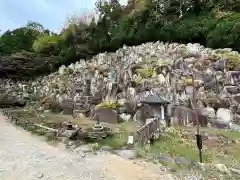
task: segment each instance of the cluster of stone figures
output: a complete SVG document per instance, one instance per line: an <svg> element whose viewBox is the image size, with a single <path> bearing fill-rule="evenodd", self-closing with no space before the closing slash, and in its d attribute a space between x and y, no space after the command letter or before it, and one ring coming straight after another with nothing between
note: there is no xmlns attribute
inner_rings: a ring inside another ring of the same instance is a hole
<svg viewBox="0 0 240 180"><path fill-rule="evenodd" d="M88 85L84 86L90 93L85 92L85 95L91 95L101 97L97 103L104 101L112 101L120 104L124 104L125 108L120 108L118 112L122 118L138 120L145 119L149 117L139 117L145 115L153 116L157 110L148 104L140 107L141 101L151 95L162 98L169 102L166 112L167 119L172 119L172 123L186 125L190 123L194 123L194 113L193 108L197 107L199 119L202 126L209 124L221 127L225 127L238 128L239 119L238 108L239 101L238 97L240 92L239 81L240 75L239 71L227 71L227 59L221 58L213 62L209 54L201 52L201 46L197 45L188 45L187 50L188 54L183 58L183 54L186 49L175 49L174 44L170 44L168 48L174 52L168 53L168 57L157 58L153 56L143 58L138 56L134 57L134 53L129 53L129 60L124 59L127 55L121 54L125 51L119 51L115 54L101 54L90 63L82 62L81 64L92 65L93 74L90 73L89 68L84 72L89 74ZM151 76L146 78L141 82L137 82L139 75L138 70L141 68L151 68L153 72ZM223 49L221 53L225 52L236 53L228 49ZM194 77L194 82L189 81ZM128 49L125 46L125 49L128 53ZM79 77L86 77L85 74ZM196 92L193 94L193 89ZM207 51L205 48L203 51Z"/></svg>
<svg viewBox="0 0 240 180"><path fill-rule="evenodd" d="M94 117L96 106L104 102L111 102L119 105L115 113L124 120L143 121L158 114L162 115L161 104L159 98L167 102L164 108L164 115L166 119L170 119L172 124L182 124L186 125L194 123L194 114L193 107L197 108L199 119L202 125L209 125L234 129L239 129L240 119L240 110L239 106L240 96L240 71L227 71L227 64L230 57L239 57L239 53L228 49L219 49L215 50L204 47L198 44L171 44L158 42L154 43L148 43L137 46L129 47L125 46L114 53L101 53L89 60L81 60L67 67L63 66L59 68L59 71L33 81L21 82L15 82L12 94L23 99L27 97L36 101L38 100L45 104L50 102L42 100L46 98L54 99L59 106L63 108L68 106L70 110L72 106L74 116L81 114ZM153 96L160 102L141 103L149 96ZM152 108L153 104L158 104L159 108ZM22 88L24 84L24 90L18 91ZM40 108L49 108L49 106L45 106ZM194 81L191 80L192 76L194 76ZM6 89L7 84L3 85Z"/></svg>

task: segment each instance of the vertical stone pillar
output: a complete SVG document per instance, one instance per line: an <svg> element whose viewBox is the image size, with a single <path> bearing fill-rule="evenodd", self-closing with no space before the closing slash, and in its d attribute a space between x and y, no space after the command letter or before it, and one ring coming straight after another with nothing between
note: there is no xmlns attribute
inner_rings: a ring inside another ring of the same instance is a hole
<svg viewBox="0 0 240 180"><path fill-rule="evenodd" d="M85 94L88 96L92 95L91 94L91 80L90 79L86 79L86 81Z"/></svg>
<svg viewBox="0 0 240 180"><path fill-rule="evenodd" d="M24 84L23 86L22 84L23 92L27 91L26 90L26 85Z"/></svg>
<svg viewBox="0 0 240 180"><path fill-rule="evenodd" d="M230 111L231 118L232 122L235 122L236 117L235 116L235 106L234 105L230 105L229 109Z"/></svg>
<svg viewBox="0 0 240 180"><path fill-rule="evenodd" d="M230 76L230 80L232 86L233 85L235 84L234 79L232 75L233 74L228 75Z"/></svg>
<svg viewBox="0 0 240 180"><path fill-rule="evenodd" d="M162 104L161 107L161 119L164 120L165 118L164 110L164 106Z"/></svg>

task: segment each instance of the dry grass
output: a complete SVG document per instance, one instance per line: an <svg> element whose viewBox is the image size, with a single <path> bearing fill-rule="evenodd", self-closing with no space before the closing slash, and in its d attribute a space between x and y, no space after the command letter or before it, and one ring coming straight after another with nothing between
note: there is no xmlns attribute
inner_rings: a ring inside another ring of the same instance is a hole
<svg viewBox="0 0 240 180"><path fill-rule="evenodd" d="M43 116L43 120L49 123L60 123L71 120L72 118L71 116L67 115L58 114L54 114L50 112L47 112L42 114Z"/></svg>
<svg viewBox="0 0 240 180"><path fill-rule="evenodd" d="M83 128L81 129L87 129L93 127L94 123L95 125L96 123L97 122L92 120L88 118L83 117L85 118L78 119L74 119L70 120L71 123L75 125L79 125L79 126Z"/></svg>

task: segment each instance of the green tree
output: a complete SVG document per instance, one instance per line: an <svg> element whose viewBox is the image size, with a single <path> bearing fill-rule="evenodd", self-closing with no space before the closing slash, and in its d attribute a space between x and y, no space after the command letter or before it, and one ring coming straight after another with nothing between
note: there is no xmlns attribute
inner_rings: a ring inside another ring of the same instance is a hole
<svg viewBox="0 0 240 180"><path fill-rule="evenodd" d="M0 38L0 50L2 55L6 54L10 54L23 50L28 51L32 51L32 44L39 34L39 33L36 32L29 29L25 27L21 27L23 28L19 28L12 31L6 31Z"/></svg>
<svg viewBox="0 0 240 180"><path fill-rule="evenodd" d="M57 55L60 50L61 46L61 44L60 46L62 40L60 36L54 35L51 36L47 35L43 35L39 37L35 40L32 46L32 47L36 53L40 53L52 55Z"/></svg>
<svg viewBox="0 0 240 180"><path fill-rule="evenodd" d="M29 30L37 31L39 33L44 33L45 29L44 28L40 23L31 21L28 21L27 26L26 24L26 28L31 29Z"/></svg>

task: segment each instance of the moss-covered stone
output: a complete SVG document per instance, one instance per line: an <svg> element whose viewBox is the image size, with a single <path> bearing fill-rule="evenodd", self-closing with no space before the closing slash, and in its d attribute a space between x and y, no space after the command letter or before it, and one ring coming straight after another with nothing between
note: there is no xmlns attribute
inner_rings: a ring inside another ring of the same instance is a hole
<svg viewBox="0 0 240 180"><path fill-rule="evenodd" d="M188 50L189 49L185 48L184 49L182 52L182 54L183 58L187 58L189 54Z"/></svg>
<svg viewBox="0 0 240 180"><path fill-rule="evenodd" d="M193 79L191 78L184 78L183 77L182 82L184 85L185 86L192 86L193 84Z"/></svg>
<svg viewBox="0 0 240 180"><path fill-rule="evenodd" d="M139 85L145 82L145 79L139 76L136 76L138 77L134 79L135 83Z"/></svg>
<svg viewBox="0 0 240 180"><path fill-rule="evenodd" d="M118 103L109 101L105 101L101 103L95 106L97 107L94 108L98 109L104 107L106 108L117 109L119 105Z"/></svg>
<svg viewBox="0 0 240 180"><path fill-rule="evenodd" d="M157 63L158 66L162 67L163 66L167 66L171 64L171 60L159 60Z"/></svg>
<svg viewBox="0 0 240 180"><path fill-rule="evenodd" d="M240 70L240 56L238 55L234 55L229 53L229 54L226 55L227 59L228 59L227 64L228 71L229 70L238 70L236 71Z"/></svg>
<svg viewBox="0 0 240 180"><path fill-rule="evenodd" d="M142 67L144 68L140 68L135 71L143 78L148 78L152 77L153 73L153 68L151 67Z"/></svg>

